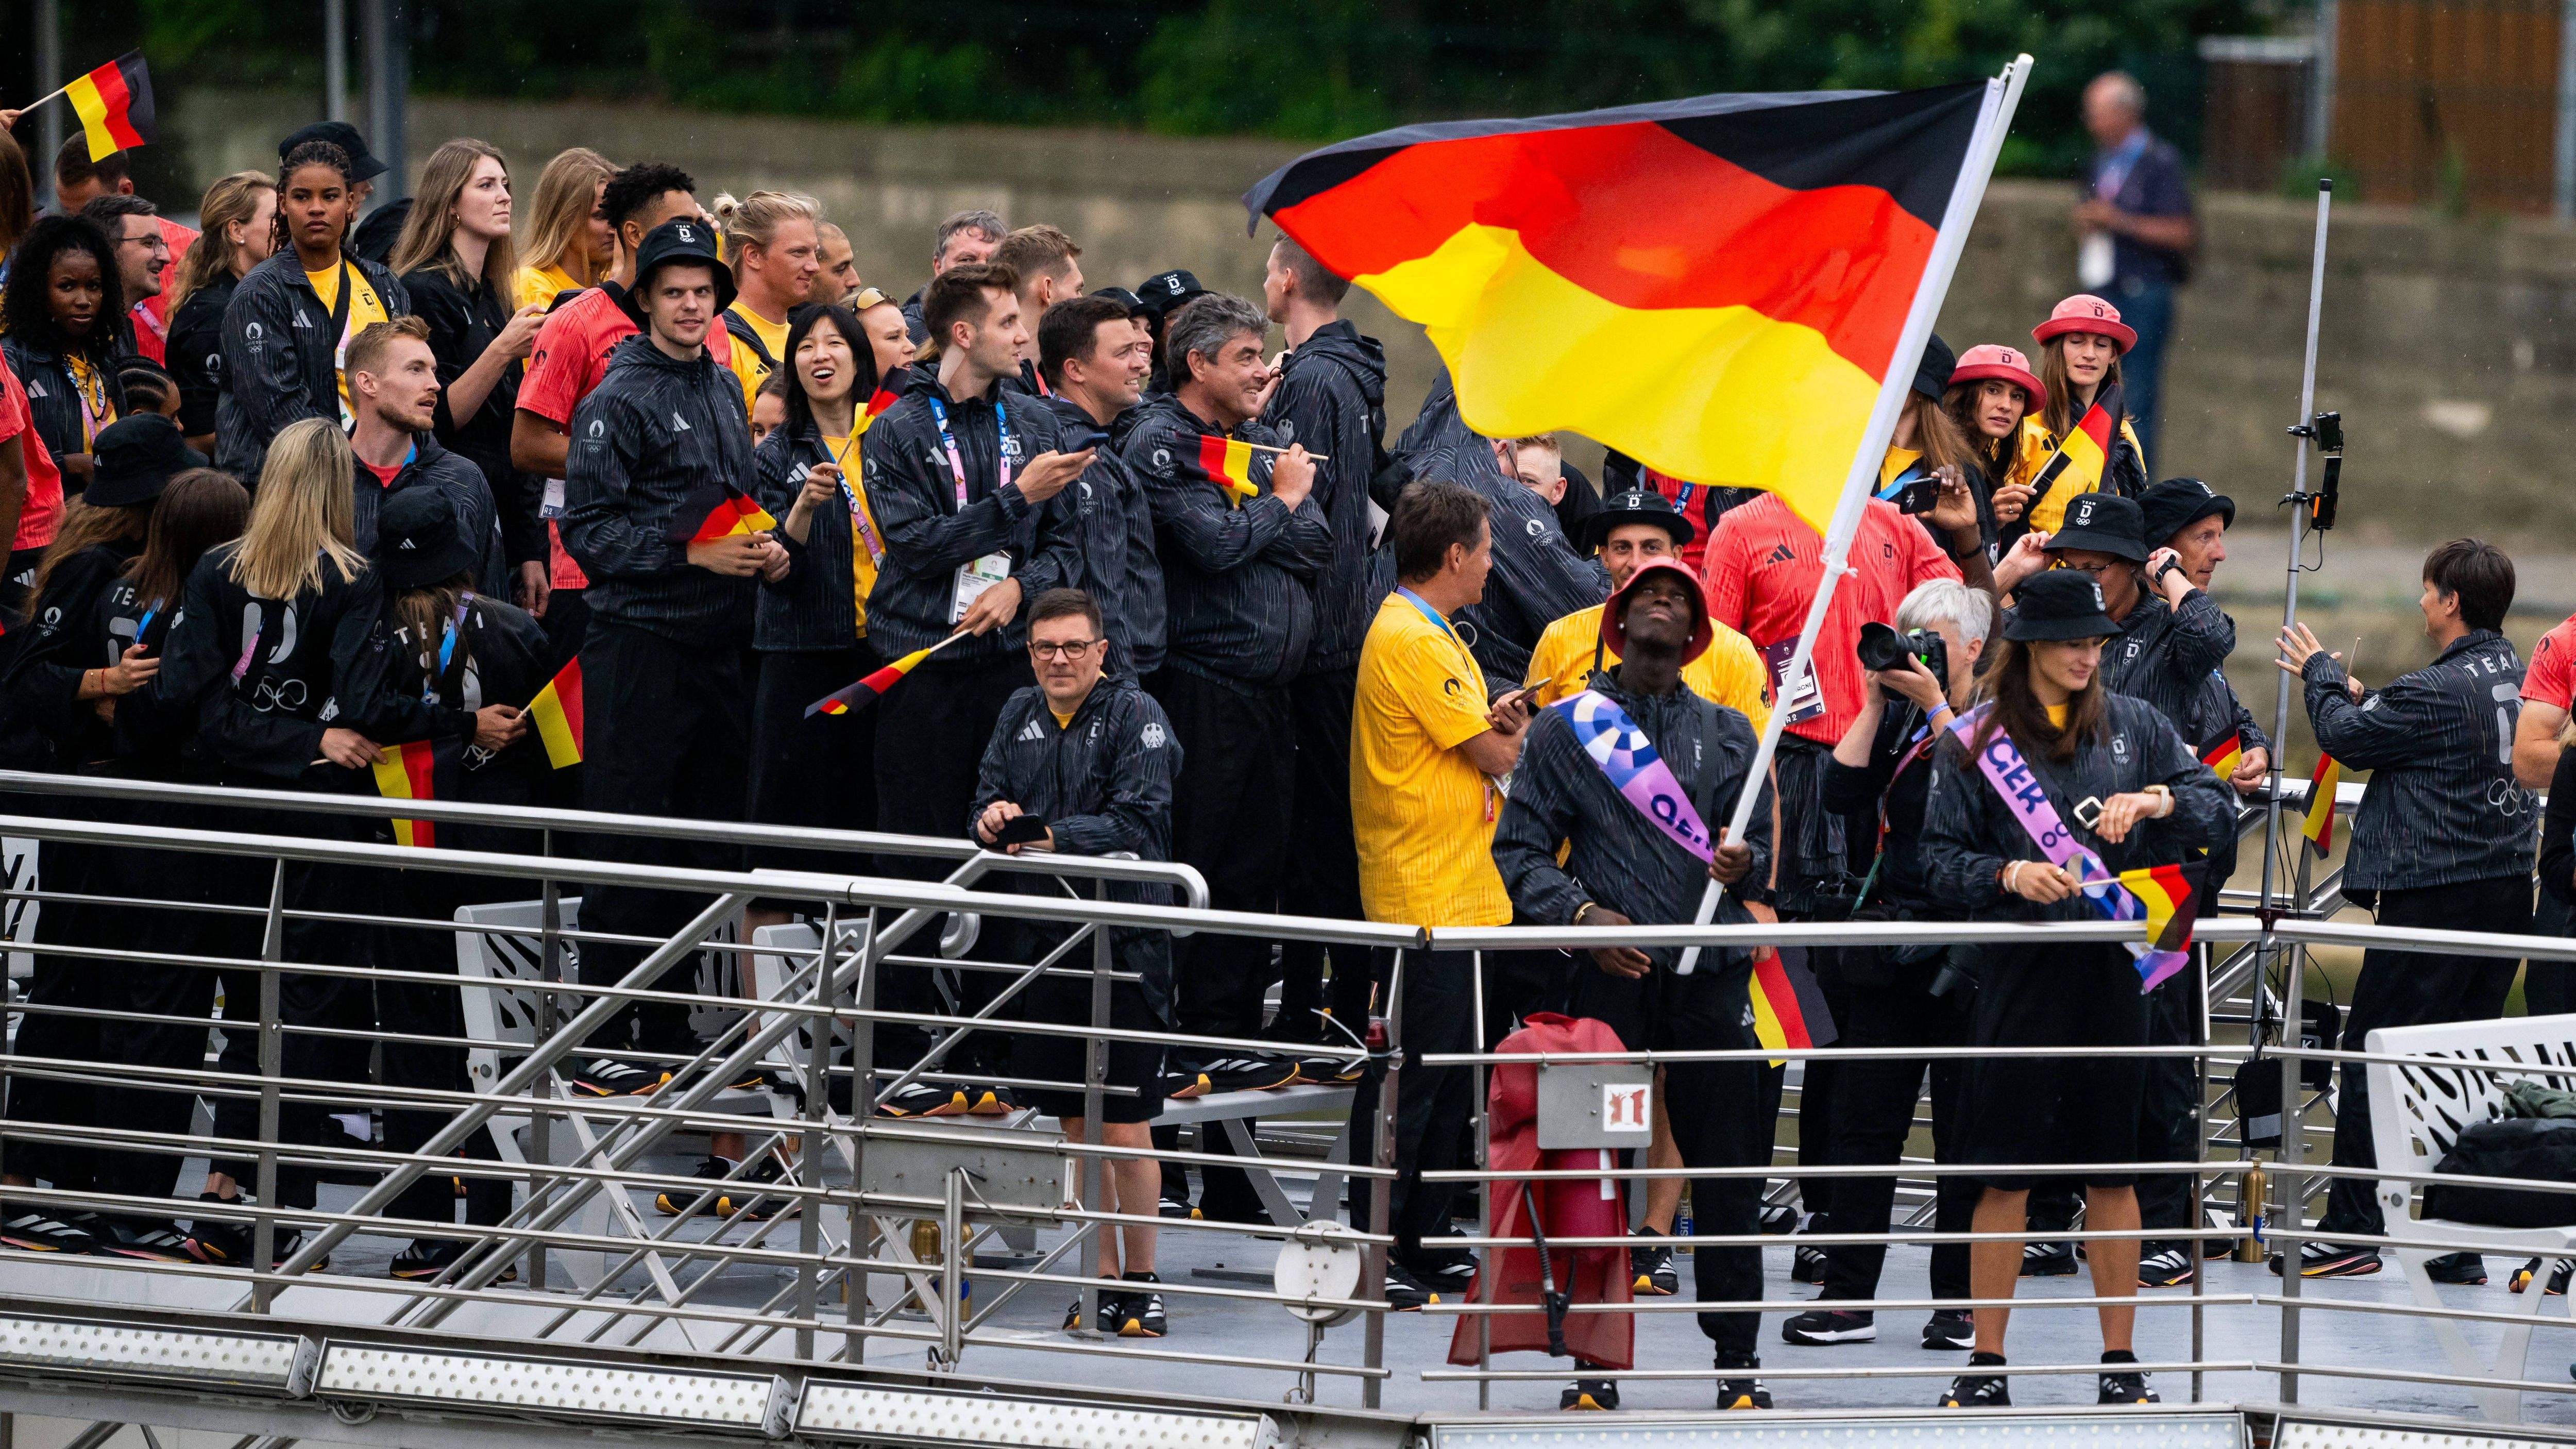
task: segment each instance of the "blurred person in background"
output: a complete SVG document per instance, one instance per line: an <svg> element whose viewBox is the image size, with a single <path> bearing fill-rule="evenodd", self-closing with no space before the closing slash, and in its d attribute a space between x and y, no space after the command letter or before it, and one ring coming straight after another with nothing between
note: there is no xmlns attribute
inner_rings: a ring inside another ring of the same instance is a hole
<svg viewBox="0 0 2576 1449"><path fill-rule="evenodd" d="M596 151L576 146L556 154L541 172L527 210L528 240L510 296L515 306L551 310L563 293L596 285L616 265L617 232L600 201L608 180L617 169Z"/></svg>
<svg viewBox="0 0 2576 1449"><path fill-rule="evenodd" d="M0 286L5 286L8 272L8 254L32 226L37 215L34 184L24 151L5 128L0 128Z"/></svg>
<svg viewBox="0 0 2576 1449"><path fill-rule="evenodd" d="M2164 351L2172 329L2176 288L2188 280L2198 240L2197 221L2183 161L2174 145L2156 136L2146 127L2147 93L2128 73L2112 70L2091 81L2082 97L2082 119L2098 148L2087 164L2073 219L2079 237L2078 282L2085 290L2111 298L2137 336L2123 360L2127 386L2126 403L2142 454L2153 446L2157 430Z"/></svg>
<svg viewBox="0 0 2576 1449"><path fill-rule="evenodd" d="M1010 230L1005 220L995 211L980 208L957 211L943 220L935 232L930 274L933 280L953 266L987 262ZM927 284L900 303L912 342L918 346L931 340L934 331L924 321L923 307Z"/></svg>
<svg viewBox="0 0 2576 1449"><path fill-rule="evenodd" d="M1082 294L1083 275L1078 261L1082 248L1060 229L1045 223L1013 230L993 252L994 264L1008 267L1018 276L1022 320L1030 339L1021 356L1020 388L1033 395L1045 396L1047 386L1038 369L1039 351L1037 337L1045 312L1057 302Z"/></svg>
<svg viewBox="0 0 2576 1449"><path fill-rule="evenodd" d="M120 358L139 356L158 365L164 358L164 330L146 311L146 303L158 301L165 291L164 277L174 256L161 232L154 203L131 194L110 194L91 199L78 214L107 234L116 255L120 280L127 309L117 322L117 347Z"/></svg>
<svg viewBox="0 0 2576 1449"><path fill-rule="evenodd" d="M808 289L805 301L815 304L836 304L844 302L859 286L861 279L855 263L853 249L846 232L837 225L826 221L817 224L819 242L818 269Z"/></svg>
<svg viewBox="0 0 2576 1449"><path fill-rule="evenodd" d="M208 188L198 209L203 232L177 263L175 280L166 291L172 303L165 366L179 386L181 406L179 420L191 446L211 454L215 447L217 405L223 373L222 318L241 278L271 254L276 244L276 181L264 172L244 171L221 178Z"/></svg>

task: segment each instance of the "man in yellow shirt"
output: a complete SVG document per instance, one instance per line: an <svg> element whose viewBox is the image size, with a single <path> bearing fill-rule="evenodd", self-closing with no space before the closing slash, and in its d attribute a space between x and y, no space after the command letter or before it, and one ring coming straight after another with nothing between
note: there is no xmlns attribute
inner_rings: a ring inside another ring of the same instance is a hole
<svg viewBox="0 0 2576 1449"><path fill-rule="evenodd" d="M1526 689L1488 702L1483 674L1449 617L1481 600L1492 561L1491 532L1482 496L1458 485L1425 482L1405 491L1388 525L1400 588L1381 605L1361 648L1351 737L1350 792L1364 912L1371 921L1437 926L1497 926L1511 921L1512 903L1490 854L1505 776L1512 768L1531 713ZM1396 1307L1417 1307L1441 1294L1462 1295L1474 1272L1467 1253L1429 1248L1422 1240L1446 1236L1452 1186L1420 1179L1424 1171L1450 1168L1471 1107L1472 1074L1462 1069L1419 1069L1420 1054L1473 1049L1474 954L1415 951L1404 953L1402 1011L1406 1069L1398 1109L1391 1219L1398 1242L1385 1290ZM1528 965L1488 956L1487 978L1529 973ZM1509 1005L1489 1000L1486 1017L1496 1036L1509 1025Z"/></svg>
<svg viewBox="0 0 2576 1449"><path fill-rule="evenodd" d="M789 193L761 189L740 200L720 194L714 208L737 284L737 298L724 314L723 325L733 341L728 366L741 381L747 416L762 385L785 362L790 308L804 304L822 263L817 211L811 199Z"/></svg>
<svg viewBox="0 0 2576 1449"><path fill-rule="evenodd" d="M1614 595L1647 560L1661 558L1677 560L1693 533L1692 525L1666 497L1652 491L1636 490L1616 494L1586 521L1578 544L1587 552L1597 553L1609 574ZM1593 672L1615 667L1621 660L1601 641L1602 604L1563 616L1549 625L1535 645L1525 680L1534 707L1545 707L1584 690ZM1712 644L1682 667L1684 686L1714 703L1736 710L1747 718L1758 737L1768 721L1767 672L1756 649L1736 630L1714 622Z"/></svg>

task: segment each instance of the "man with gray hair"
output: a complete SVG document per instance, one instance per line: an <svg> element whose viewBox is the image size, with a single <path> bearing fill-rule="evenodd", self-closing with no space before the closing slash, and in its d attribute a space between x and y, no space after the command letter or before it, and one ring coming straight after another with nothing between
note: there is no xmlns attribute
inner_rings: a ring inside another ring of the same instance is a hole
<svg viewBox="0 0 2576 1449"><path fill-rule="evenodd" d="M2120 358L2126 407L2143 455L2154 458L2163 351L2172 326L2175 288L2188 278L2198 230L2183 163L2175 146L2153 135L2145 125L2146 91L2132 75L2114 70L2097 77L2083 92L2082 119L2099 147L2087 166L2074 222L2079 239L2078 278L2084 289L2110 299L2136 333L2136 344Z"/></svg>
<svg viewBox="0 0 2576 1449"><path fill-rule="evenodd" d="M998 212L979 208L958 211L945 218L936 230L931 262L933 279L953 266L989 261L1010 230ZM903 302L901 308L913 346L918 347L931 336L921 310L926 284Z"/></svg>
<svg viewBox="0 0 2576 1449"><path fill-rule="evenodd" d="M1239 297L1211 292L1189 302L1169 320L1164 347L1175 392L1145 401L1120 451L1130 471L1143 480L1155 522L1168 597L1164 668L1148 682L1188 752L1174 808L1173 858L1201 870L1216 909L1276 910L1291 828L1296 739L1289 687L1305 668L1316 634L1315 579L1333 561L1334 537L1320 507L1310 502L1317 465L1257 419L1275 379L1263 355L1268 322L1259 307ZM1271 943L1204 932L1184 943L1176 969L1179 1029L1188 1034L1242 1038L1260 1034ZM1261 1211L1238 1174L1218 1173L1208 1185L1206 1215L1240 1221ZM1184 1095L1207 1087L1274 1086L1286 1081L1238 1081L1223 1063L1180 1067Z"/></svg>
<svg viewBox="0 0 2576 1449"><path fill-rule="evenodd" d="M1902 599L1896 614L1897 667L1867 670L1861 706L1825 764L1824 807L1852 819L1884 819L1875 884L1854 919L1892 921L1957 919L1926 882L1918 852L1934 752L1967 699L1996 615L1992 597L1953 578L1920 583ZM1940 946L1834 947L1835 962L1816 961L1819 975L1837 968L1846 993L1841 1045L1859 1048L1948 1047L1968 1044L1968 992L1942 980L1947 954ZM1842 1062L1831 1109L1832 1162L1843 1166L1892 1165L1900 1159L1927 1068L1931 1075L1935 1161L1948 1163L1961 1109L1965 1065L1956 1059L1862 1059ZM1785 1321L1781 1336L1792 1344L1825 1345L1875 1340L1874 1314L1832 1308L1830 1304L1875 1298L1886 1249L1879 1244L1836 1244L1826 1248L1819 1307ZM1889 1177L1854 1177L1839 1181L1831 1201L1835 1233L1888 1232L1895 1184ZM1946 1242L1934 1249L1929 1270L1932 1298L1961 1301L1970 1296L1966 1245ZM1936 1232L1967 1232L1980 1188L1965 1176L1943 1176L1936 1201ZM1941 1309L1925 1324L1924 1348L1966 1349L1974 1336L1967 1309Z"/></svg>

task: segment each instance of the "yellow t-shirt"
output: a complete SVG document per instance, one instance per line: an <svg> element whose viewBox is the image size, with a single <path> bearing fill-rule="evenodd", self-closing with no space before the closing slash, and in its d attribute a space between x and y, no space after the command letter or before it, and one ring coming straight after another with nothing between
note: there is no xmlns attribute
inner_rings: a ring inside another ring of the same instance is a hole
<svg viewBox="0 0 2576 1449"><path fill-rule="evenodd" d="M2071 706L2067 704L2043 706L2051 727L2062 730L2066 726Z"/></svg>
<svg viewBox="0 0 2576 1449"><path fill-rule="evenodd" d="M1878 487L1883 490L1907 469L1921 459L1922 453L1918 450L1890 446L1883 457Z"/></svg>
<svg viewBox="0 0 2576 1449"><path fill-rule="evenodd" d="M1490 854L1501 794L1457 746L1489 729L1484 676L1460 639L1399 593L1384 600L1364 642L1354 705L1349 768L1350 794L1365 916L1373 922L1453 927L1509 924L1513 907Z"/></svg>
<svg viewBox="0 0 2576 1449"><path fill-rule="evenodd" d="M1757 735L1766 727L1770 710L1766 697L1768 674L1759 654L1744 636L1726 625L1712 622L1713 638L1709 648L1682 668L1683 683L1702 697L1743 714ZM1534 649L1524 684L1538 691L1533 703L1544 708L1586 689L1605 604L1578 611L1549 624ZM1617 665L1619 656L1605 647L1601 652L1602 668Z"/></svg>
<svg viewBox="0 0 2576 1449"><path fill-rule="evenodd" d="M867 629L867 602L879 571L879 556L884 548L882 534L877 531L868 497L856 438L825 437L821 441L839 466L859 509L851 518L854 603L859 637L864 637ZM737 349L738 355L748 349Z"/></svg>
<svg viewBox="0 0 2576 1449"><path fill-rule="evenodd" d="M304 274L327 313L338 305L339 285L344 266L354 288L343 329L335 344L333 365L339 404L339 420L344 428L353 421L345 369L348 342L370 325L391 320L389 313L358 267L344 263L317 272L309 271Z"/></svg>
<svg viewBox="0 0 2576 1449"><path fill-rule="evenodd" d="M2033 482L2058 449L2059 440L2047 430L2040 414L2034 413L2023 419L2016 466L2011 476L2017 481ZM2030 512L2031 530L2052 533L2062 524L2066 503L2081 492L2095 490L2078 488L2063 475ZM2119 431L2144 465L2144 453L2126 416L2122 417Z"/></svg>
<svg viewBox="0 0 2576 1449"><path fill-rule="evenodd" d="M742 319L759 340L774 362L784 366L789 325L786 321L772 323L738 301L728 309L728 315ZM731 351L730 368L741 381L747 415L761 386L775 369L762 363L752 348L736 344Z"/></svg>
<svg viewBox="0 0 2576 1449"><path fill-rule="evenodd" d="M530 305L551 306L559 292L579 289L581 284L561 268L549 266L541 268L533 267L522 268L517 275L514 306L522 308Z"/></svg>
<svg viewBox="0 0 2576 1449"><path fill-rule="evenodd" d="M80 400L84 442L93 444L98 433L119 419L104 378L100 377L83 354L66 352L65 357Z"/></svg>
<svg viewBox="0 0 2576 1449"><path fill-rule="evenodd" d="M1074 714L1057 712L1049 705L1049 714L1054 718L1060 730L1069 729L1074 718Z"/></svg>

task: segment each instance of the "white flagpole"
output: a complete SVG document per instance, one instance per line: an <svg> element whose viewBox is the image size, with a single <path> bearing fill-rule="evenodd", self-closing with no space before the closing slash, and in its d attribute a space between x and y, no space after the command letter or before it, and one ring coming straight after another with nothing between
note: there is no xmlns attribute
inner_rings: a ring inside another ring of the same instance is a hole
<svg viewBox="0 0 2576 1449"><path fill-rule="evenodd" d="M1813 648L1839 581L1849 570L1843 565L1867 501L1874 495L1879 469L1970 230L2032 63L2031 56L2022 53L1989 85L1985 105L1895 351L1823 541L1821 579L1793 654L1779 676L1784 680L1802 679L1810 667ZM1776 751L1788 710L1775 707L1766 723L1747 782L1722 838L1729 843L1740 842ZM1695 924L1711 923L1724 888L1712 879L1699 903ZM1676 974L1692 974L1700 948L1686 948L1675 966Z"/></svg>

